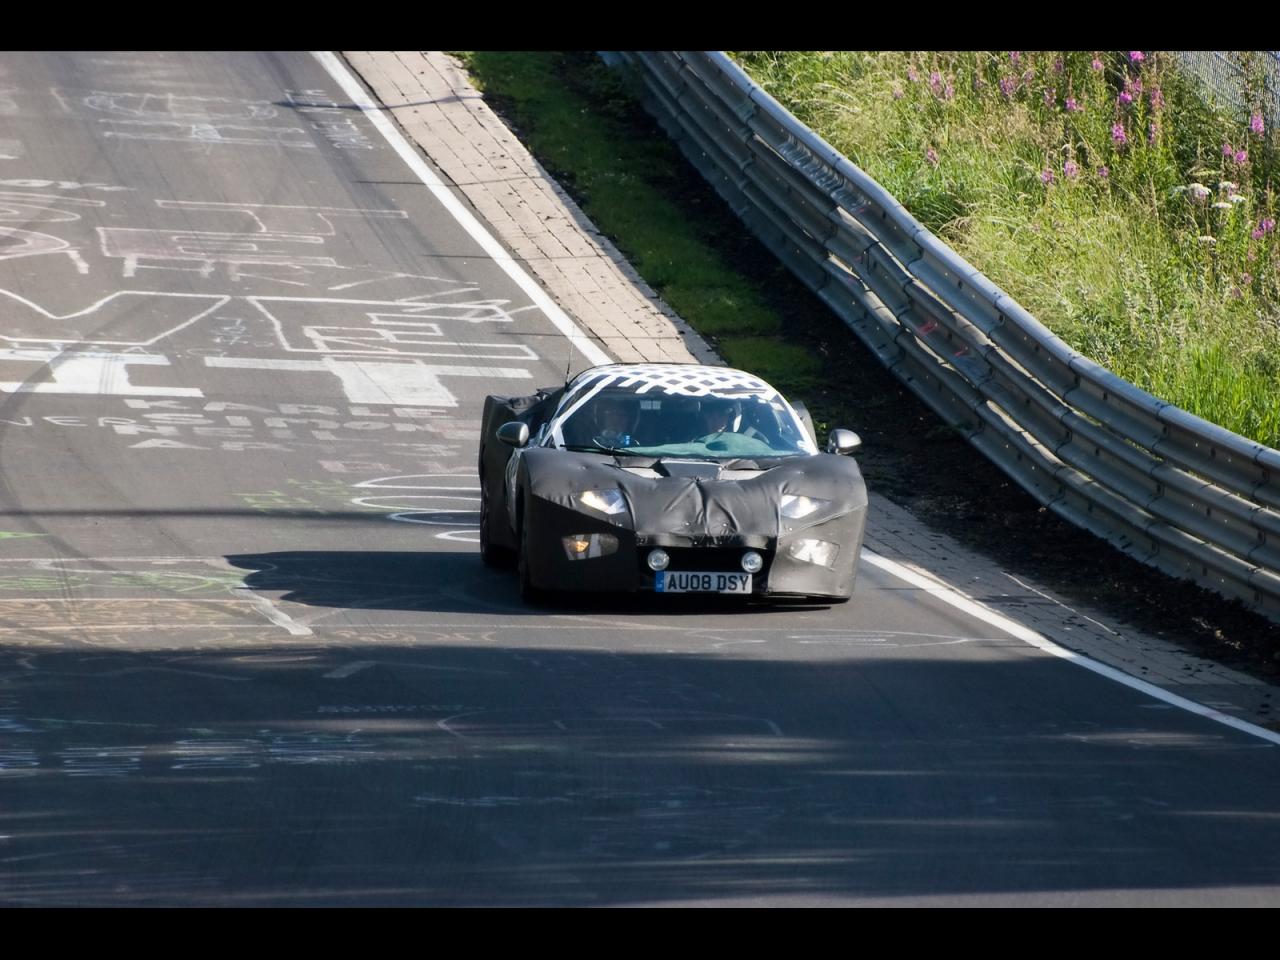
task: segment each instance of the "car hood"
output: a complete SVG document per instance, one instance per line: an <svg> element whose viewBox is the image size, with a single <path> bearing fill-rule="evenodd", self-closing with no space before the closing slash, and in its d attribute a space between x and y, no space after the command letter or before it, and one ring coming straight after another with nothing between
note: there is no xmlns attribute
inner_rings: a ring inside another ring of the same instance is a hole
<svg viewBox="0 0 1280 960"><path fill-rule="evenodd" d="M599 455L535 447L524 456L531 495L578 512L589 513L574 502L573 495L586 490L620 488L628 504L630 515L607 519L635 529L637 534L674 534L716 537L743 535L778 537L866 507L867 493L858 465L852 458L825 454L771 460L714 462L682 459ZM815 512L797 521L781 516L781 498L788 493L828 501Z"/></svg>

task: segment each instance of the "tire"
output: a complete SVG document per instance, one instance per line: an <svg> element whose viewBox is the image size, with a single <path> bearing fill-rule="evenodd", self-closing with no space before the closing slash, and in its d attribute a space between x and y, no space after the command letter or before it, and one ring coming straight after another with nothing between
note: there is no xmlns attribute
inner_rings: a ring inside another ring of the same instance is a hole
<svg viewBox="0 0 1280 960"><path fill-rule="evenodd" d="M525 603L531 605L539 605L546 602L547 593L532 584L529 556L529 542L527 526L524 522L523 509L519 514L520 542L517 565L521 599Z"/></svg>
<svg viewBox="0 0 1280 960"><path fill-rule="evenodd" d="M493 520L488 489L482 476L481 482L480 537L480 550L482 562L489 566L497 568L510 568L515 562L514 552L507 547L496 544L492 541L490 526Z"/></svg>

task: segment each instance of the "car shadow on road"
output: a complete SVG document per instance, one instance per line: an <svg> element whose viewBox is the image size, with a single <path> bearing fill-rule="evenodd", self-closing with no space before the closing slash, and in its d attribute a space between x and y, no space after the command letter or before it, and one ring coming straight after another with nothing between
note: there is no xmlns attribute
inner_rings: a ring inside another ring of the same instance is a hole
<svg viewBox="0 0 1280 960"><path fill-rule="evenodd" d="M749 613L765 607L791 609L820 609L826 605L789 600L767 601L715 596L662 596L651 594L554 594L534 607L521 601L515 572L484 566L476 552L324 551L290 551L227 555L227 562L246 571L243 584L254 591L281 592L280 600L312 606L492 613L595 612L691 615Z"/></svg>

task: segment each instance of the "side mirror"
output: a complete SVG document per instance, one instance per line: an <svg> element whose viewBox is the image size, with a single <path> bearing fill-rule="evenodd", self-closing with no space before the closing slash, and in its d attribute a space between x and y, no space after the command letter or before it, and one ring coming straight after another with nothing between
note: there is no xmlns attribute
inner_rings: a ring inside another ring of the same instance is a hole
<svg viewBox="0 0 1280 960"><path fill-rule="evenodd" d="M511 421L498 428L496 435L499 441L516 448L522 448L528 443L530 432L527 424L520 421Z"/></svg>
<svg viewBox="0 0 1280 960"><path fill-rule="evenodd" d="M860 437L854 432L846 429L836 428L830 432L826 448L826 452L831 454L850 455L861 447Z"/></svg>

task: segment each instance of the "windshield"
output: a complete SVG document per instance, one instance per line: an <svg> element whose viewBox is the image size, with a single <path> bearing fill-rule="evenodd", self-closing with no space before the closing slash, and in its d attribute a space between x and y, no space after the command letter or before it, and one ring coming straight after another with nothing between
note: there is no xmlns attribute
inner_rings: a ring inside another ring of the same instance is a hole
<svg viewBox="0 0 1280 960"><path fill-rule="evenodd" d="M713 459L744 459L812 455L817 451L793 412L776 393L741 388L691 395L654 389L652 384L618 385L605 381L567 396L548 432L548 443L577 451L605 451L635 456Z"/></svg>

